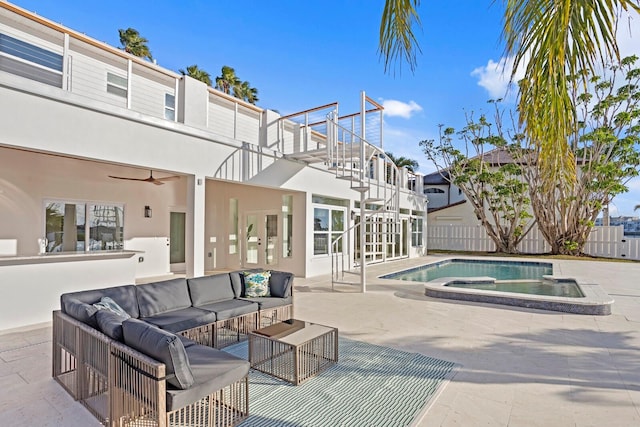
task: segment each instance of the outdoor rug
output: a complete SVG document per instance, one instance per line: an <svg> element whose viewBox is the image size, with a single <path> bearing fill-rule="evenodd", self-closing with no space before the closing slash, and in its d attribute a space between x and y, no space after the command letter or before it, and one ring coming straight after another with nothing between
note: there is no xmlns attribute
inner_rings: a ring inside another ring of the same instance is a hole
<svg viewBox="0 0 640 427"><path fill-rule="evenodd" d="M457 365L451 362L340 337L338 363L298 386L293 385L252 369L249 376L249 418L239 427L297 427L348 426L409 426L421 419L426 409L456 371ZM247 341L223 349L229 353L247 359Z"/></svg>

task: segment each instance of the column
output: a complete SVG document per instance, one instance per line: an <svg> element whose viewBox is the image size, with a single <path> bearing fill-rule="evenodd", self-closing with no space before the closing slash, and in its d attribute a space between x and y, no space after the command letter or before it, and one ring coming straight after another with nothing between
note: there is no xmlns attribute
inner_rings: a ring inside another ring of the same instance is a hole
<svg viewBox="0 0 640 427"><path fill-rule="evenodd" d="M186 243L186 271L187 277L198 277L204 275L205 247L205 215L206 211L205 198L205 186L206 180L204 176L197 176L191 175L187 177L187 208L185 237Z"/></svg>

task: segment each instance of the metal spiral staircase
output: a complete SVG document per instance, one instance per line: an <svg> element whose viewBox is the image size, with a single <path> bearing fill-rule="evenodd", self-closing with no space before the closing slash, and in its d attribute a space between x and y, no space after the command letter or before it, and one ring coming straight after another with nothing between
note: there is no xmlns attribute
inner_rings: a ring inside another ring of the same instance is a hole
<svg viewBox="0 0 640 427"><path fill-rule="evenodd" d="M403 176L400 170L388 157L382 148L382 106L361 92L361 112L339 117L337 103L329 104L280 118L280 135L286 135L288 125L295 135L295 126L300 128L300 140L289 140L292 147L300 147L288 153L287 157L310 163L323 163L338 179L348 181L351 189L360 194L360 200L351 213L353 224L331 242L332 288L337 284L359 285L361 291L366 292L366 265L385 261L391 245L396 245L401 239L401 225L399 216L400 189ZM283 136L280 141L287 142Z"/></svg>
<svg viewBox="0 0 640 427"><path fill-rule="evenodd" d="M327 163L330 170L334 171L337 179L347 180L350 184L350 188L360 193L360 211L354 224L332 241L332 290L336 284L359 285L362 292L366 292L366 264L384 261L388 245L395 245L400 236L399 204L400 200L400 172L397 166L389 160L382 149L366 141L364 137L342 126L336 112L331 112L327 118ZM365 115L362 113L360 129L365 129Z"/></svg>

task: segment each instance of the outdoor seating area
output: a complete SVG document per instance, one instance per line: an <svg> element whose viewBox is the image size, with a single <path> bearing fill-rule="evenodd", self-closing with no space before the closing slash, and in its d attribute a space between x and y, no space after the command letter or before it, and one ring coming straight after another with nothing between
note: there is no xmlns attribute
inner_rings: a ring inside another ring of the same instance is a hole
<svg viewBox="0 0 640 427"><path fill-rule="evenodd" d="M189 279L179 278L158 282L68 293L61 296L61 310L53 312L53 377L72 397L83 405L104 425L183 425L198 420L198 426L235 426L248 416L248 380L249 362L219 349L246 339L249 332L288 319L293 315L292 274L278 271L244 271L218 274Z"/></svg>
<svg viewBox="0 0 640 427"><path fill-rule="evenodd" d="M354 390L369 380L371 388L357 394L367 397L349 406L351 415L355 415L353 408L362 408L373 417L375 410L393 417L398 407L390 405L389 398L398 395L405 402L416 394L383 393L384 403L367 407L376 390L388 389L380 366L389 367L397 358L399 352L453 362L458 366L454 376L440 386L428 402L418 396L422 410L412 424L419 427L473 425L589 426L594 425L637 425L640 421L640 393L635 386L640 382L637 353L640 348L640 291L637 286L640 263L585 260L551 260L558 275L587 278L599 283L616 300L610 316L579 315L483 303L437 299L425 296L423 284L376 278L381 275L444 259L448 256L430 255L419 260L405 260L387 265L373 265L368 270L369 289L365 295L341 285L332 293L330 275L311 278L295 277L295 317L311 323L333 326L340 331L339 362L299 386L293 386L274 377L258 376L259 382L251 383L251 377L262 373L250 369L250 415L241 427L249 426L252 422L286 425L285 418L296 426L333 426L327 415L345 407L345 397L354 395ZM52 329L49 323L35 329L0 332L0 384L5 392L0 395L0 416L6 426L42 425L78 427L99 426L100 422L51 377L52 355ZM421 388L409 387L407 381L425 377L419 372L408 372L404 361L398 365L400 390ZM317 392L333 402L322 401L318 417L309 420L315 407L298 407ZM281 388L296 401L277 400L290 403L273 405L275 388ZM365 365L379 359L381 350L394 351L386 364ZM224 349L243 346L245 352L228 352L246 360L247 340ZM368 344L372 352L363 352L345 343ZM354 366L352 370L343 369L350 363ZM97 329L86 328L98 335Z"/></svg>

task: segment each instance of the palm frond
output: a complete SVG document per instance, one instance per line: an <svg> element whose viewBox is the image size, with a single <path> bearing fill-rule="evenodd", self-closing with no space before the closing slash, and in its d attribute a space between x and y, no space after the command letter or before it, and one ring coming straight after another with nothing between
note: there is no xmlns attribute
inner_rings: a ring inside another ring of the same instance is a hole
<svg viewBox="0 0 640 427"><path fill-rule="evenodd" d="M505 8L503 37L506 43L506 55L515 57L512 78L520 65L526 65L525 75L520 84L520 95L518 103L520 119L528 136L540 149L540 166L547 181L556 185L568 185L576 178L575 161L569 149L567 136L574 131L576 124L575 106L569 96L566 75L583 75L579 72L585 69L593 71L597 63L602 64L619 56L615 35L616 25L616 11L620 9L640 11L640 6L632 0L505 0ZM581 77L585 86L587 77Z"/></svg>
<svg viewBox="0 0 640 427"><path fill-rule="evenodd" d="M401 64L404 59L407 62L412 72L414 72L417 64L416 53L421 51L414 33L414 27L421 27L420 19L416 10L420 3L420 0L386 0L381 20L380 29L380 33L379 52L384 61L385 72L389 71L392 65Z"/></svg>

